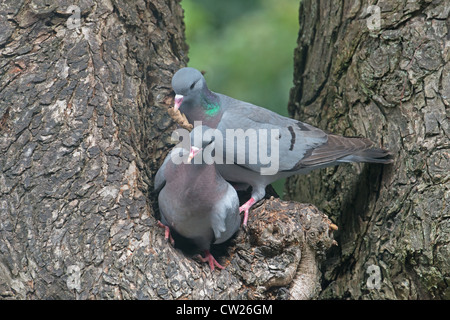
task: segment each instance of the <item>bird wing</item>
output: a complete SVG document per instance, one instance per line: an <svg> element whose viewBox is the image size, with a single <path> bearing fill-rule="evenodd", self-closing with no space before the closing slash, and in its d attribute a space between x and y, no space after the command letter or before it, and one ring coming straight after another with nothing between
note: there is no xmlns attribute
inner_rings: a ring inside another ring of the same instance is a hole
<svg viewBox="0 0 450 320"><path fill-rule="evenodd" d="M276 146L278 140L279 171L289 171L293 170L301 159L311 154L314 149L327 143L328 136L324 131L294 119L288 118L266 109L230 98L226 97L227 105L217 128L226 136L226 143L230 142L229 137L226 133L226 129L242 129L250 134L247 130L252 129L257 132L258 140L258 146L257 150L258 156L256 163L250 163L249 159L252 151L252 147L248 146L239 150L235 146L235 163L245 167L254 171L259 171L263 164L259 156L263 150L259 147L265 147L268 151L267 155L274 156L277 151ZM267 134L267 138L266 143L260 143L261 133ZM245 163L238 163L238 155L243 156L245 151Z"/></svg>
<svg viewBox="0 0 450 320"><path fill-rule="evenodd" d="M211 214L211 226L213 230L215 239L215 243L221 243L229 239L239 229L240 225L239 205L239 201L238 196L235 189L228 183L224 179L222 182L227 184L227 189L223 196L216 204Z"/></svg>

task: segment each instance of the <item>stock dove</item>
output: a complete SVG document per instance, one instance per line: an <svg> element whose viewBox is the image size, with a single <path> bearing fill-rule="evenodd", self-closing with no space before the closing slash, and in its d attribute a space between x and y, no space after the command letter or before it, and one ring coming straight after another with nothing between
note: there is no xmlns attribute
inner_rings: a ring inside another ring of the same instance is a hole
<svg viewBox="0 0 450 320"><path fill-rule="evenodd" d="M216 166L224 179L230 182L250 185L252 189L251 198L240 207L240 212L244 211L244 225L246 224L250 207L265 196L265 187L276 180L298 174L304 174L312 170L336 165L347 162L366 162L387 164L393 161L390 152L380 148L372 147L372 142L365 138L352 138L329 134L317 128L303 122L282 116L267 109L220 94L210 91L201 72L193 68L186 67L177 71L172 78L172 86L175 92L174 109L183 112L190 123L195 125L195 121L201 121L202 125L217 129L221 132L223 140L222 146L224 160L227 152L232 151L233 162L224 162ZM226 147L231 139L226 135L229 129L253 130L257 136L257 148L251 148L250 133L244 146ZM264 163L260 155L264 148L278 163ZM278 150L273 150L271 142L278 143ZM270 170L263 174L264 169L269 169L273 164L276 171ZM263 132L267 139L265 144L261 139ZM256 152L256 161L249 161Z"/></svg>
<svg viewBox="0 0 450 320"><path fill-rule="evenodd" d="M214 139L194 141L195 132L208 129L204 127L196 127L191 133L190 153L187 148L174 148L166 158L155 177L155 190L160 190L158 200L161 216L161 221L166 230L166 238L170 236L169 228L174 230L181 235L192 240L205 254L202 262L208 262L212 271L216 265L219 269L224 269L215 259L209 251L212 243L216 244L223 243L234 235L239 228L240 224L239 200L235 189L218 173L214 164L208 165L201 158L198 162L196 158L200 156L205 147L214 147Z"/></svg>

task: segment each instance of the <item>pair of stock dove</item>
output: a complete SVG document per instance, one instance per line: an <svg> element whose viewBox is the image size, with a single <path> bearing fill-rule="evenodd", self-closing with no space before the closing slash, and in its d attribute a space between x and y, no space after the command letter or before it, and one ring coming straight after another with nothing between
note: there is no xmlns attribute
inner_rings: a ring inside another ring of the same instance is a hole
<svg viewBox="0 0 450 320"><path fill-rule="evenodd" d="M224 155L217 164L207 164L203 161L199 164L184 163L176 165L167 157L157 174L155 182L156 189L162 189L159 195L159 201L162 223L166 228L166 238L171 227L182 235L193 240L205 253L204 261L208 261L212 270L215 266L222 268L212 256L209 251L211 243L220 243L226 241L238 230L240 222L239 212L244 212L243 224L246 226L250 207L265 196L265 189L267 185L279 179L298 174L305 174L312 170L336 165L348 162L366 162L386 164L393 162L391 153L384 149L373 147L373 143L365 138L345 137L326 133L320 129L300 121L285 117L261 107L210 91L201 72L193 68L186 67L177 71L172 79L172 86L175 92L174 109L182 112L190 123L195 126L191 136L190 159L207 145L213 144L223 151L216 154ZM227 182L252 187L251 198L239 208L236 190ZM200 135L209 128L217 129L219 134L209 139L203 140L200 147L193 139L194 133L200 131ZM236 132L245 133L240 145L235 143L239 136ZM266 161L269 155L273 162ZM181 151L175 148L171 153ZM251 141L252 133L256 140Z"/></svg>

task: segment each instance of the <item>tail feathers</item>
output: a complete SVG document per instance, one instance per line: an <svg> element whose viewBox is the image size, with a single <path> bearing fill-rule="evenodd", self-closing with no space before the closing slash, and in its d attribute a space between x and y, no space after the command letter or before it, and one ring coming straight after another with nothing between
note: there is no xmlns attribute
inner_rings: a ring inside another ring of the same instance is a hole
<svg viewBox="0 0 450 320"><path fill-rule="evenodd" d="M308 154L297 163L292 170L298 170L304 168L317 168L330 166L345 162L366 162L388 164L393 162L392 154L388 150L372 147L373 143L369 139L363 138L352 138L333 135L329 135L327 143L310 150Z"/></svg>
<svg viewBox="0 0 450 320"><path fill-rule="evenodd" d="M372 148L364 150L358 151L352 154L338 160L338 162L364 162L377 163L386 164L393 163L393 158L392 154L388 151L384 149L378 148Z"/></svg>

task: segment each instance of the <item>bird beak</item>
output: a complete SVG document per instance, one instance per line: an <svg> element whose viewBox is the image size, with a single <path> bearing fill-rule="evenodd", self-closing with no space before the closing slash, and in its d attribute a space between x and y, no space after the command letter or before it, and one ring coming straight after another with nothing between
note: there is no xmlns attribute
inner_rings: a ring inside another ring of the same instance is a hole
<svg viewBox="0 0 450 320"><path fill-rule="evenodd" d="M184 96L182 95L177 94L176 96L175 94L174 105L174 110L177 111L180 107L182 103Z"/></svg>
<svg viewBox="0 0 450 320"><path fill-rule="evenodd" d="M192 159L196 156L201 149L200 149L196 147L192 146L190 150L190 152L188 158L187 163L191 163Z"/></svg>

